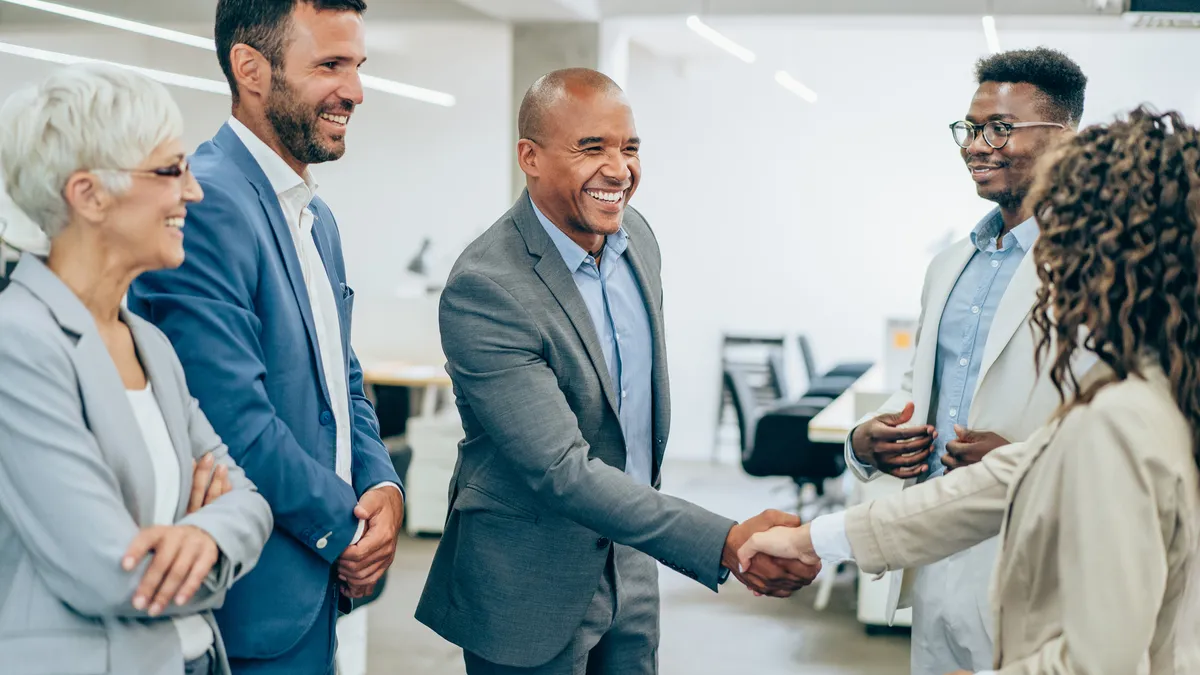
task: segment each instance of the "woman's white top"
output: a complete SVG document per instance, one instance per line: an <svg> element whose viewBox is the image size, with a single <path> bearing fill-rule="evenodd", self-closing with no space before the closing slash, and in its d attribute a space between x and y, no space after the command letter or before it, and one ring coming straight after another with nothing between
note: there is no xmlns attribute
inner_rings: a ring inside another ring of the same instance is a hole
<svg viewBox="0 0 1200 675"><path fill-rule="evenodd" d="M181 466L160 408L149 383L145 390L126 390L149 453L155 480L155 497L153 515L155 525L173 525L180 496ZM209 624L202 616L195 615L172 620L179 635L184 661L190 661L203 655L214 643L214 634Z"/></svg>

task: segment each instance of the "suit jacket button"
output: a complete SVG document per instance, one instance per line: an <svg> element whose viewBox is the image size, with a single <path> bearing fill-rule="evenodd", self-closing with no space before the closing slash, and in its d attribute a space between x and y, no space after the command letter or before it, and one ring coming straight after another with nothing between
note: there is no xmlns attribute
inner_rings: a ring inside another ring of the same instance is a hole
<svg viewBox="0 0 1200 675"><path fill-rule="evenodd" d="M324 426L328 426L333 420L332 414L328 411L323 411L320 416L320 424Z"/></svg>
<svg viewBox="0 0 1200 675"><path fill-rule="evenodd" d="M606 549L611 543L610 539L606 537L600 537L596 542L596 549Z"/></svg>
<svg viewBox="0 0 1200 675"><path fill-rule="evenodd" d="M316 542L315 546L318 550L322 550L326 548L328 544L328 536L323 537Z"/></svg>

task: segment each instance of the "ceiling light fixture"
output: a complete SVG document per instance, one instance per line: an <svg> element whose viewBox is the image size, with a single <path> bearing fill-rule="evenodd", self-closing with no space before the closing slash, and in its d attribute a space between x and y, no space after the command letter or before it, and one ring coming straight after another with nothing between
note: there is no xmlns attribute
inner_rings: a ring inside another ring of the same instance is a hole
<svg viewBox="0 0 1200 675"><path fill-rule="evenodd" d="M983 27L988 47L991 53L995 54L1001 51L994 15L986 15L982 17Z"/></svg>
<svg viewBox="0 0 1200 675"><path fill-rule="evenodd" d="M687 18L687 26L696 33L720 48L746 63L755 63L756 55L751 51L740 45L702 22L698 16L692 15Z"/></svg>
<svg viewBox="0 0 1200 675"><path fill-rule="evenodd" d="M776 82L793 93L810 103L817 103L818 97L815 92L797 80L785 71L780 70L775 75Z"/></svg>
<svg viewBox="0 0 1200 675"><path fill-rule="evenodd" d="M193 35L86 10L41 0L0 0L2 2L84 21L192 46L215 51L215 44L213 40Z"/></svg>
<svg viewBox="0 0 1200 675"><path fill-rule="evenodd" d="M162 83L197 90L226 95L230 94L228 84L223 81L213 80L164 71L139 67L121 63L38 49L8 43L0 42L0 53L4 53L49 62L67 65L82 63L103 63L138 72Z"/></svg>
<svg viewBox="0 0 1200 675"><path fill-rule="evenodd" d="M43 0L0 0L5 3L42 11L160 39L216 52L215 40L135 21L124 19ZM361 78L363 87L445 107L454 107L457 99L451 94L363 74ZM226 94L229 88L225 85Z"/></svg>

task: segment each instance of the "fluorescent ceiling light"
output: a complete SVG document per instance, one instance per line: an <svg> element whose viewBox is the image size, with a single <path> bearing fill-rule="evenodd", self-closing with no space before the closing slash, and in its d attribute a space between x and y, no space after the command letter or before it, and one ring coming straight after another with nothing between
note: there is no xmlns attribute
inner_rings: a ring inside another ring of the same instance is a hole
<svg viewBox="0 0 1200 675"><path fill-rule="evenodd" d="M201 48L205 48L215 51L215 44L213 40L201 37L90 11L42 0L0 0L7 3L68 17L123 30Z"/></svg>
<svg viewBox="0 0 1200 675"><path fill-rule="evenodd" d="M2 2L48 12L147 36L216 52L215 40L135 21L115 17L42 0L0 0ZM364 74L360 79L366 88L446 107L453 107L457 102L453 95ZM228 94L227 84L224 89Z"/></svg>
<svg viewBox="0 0 1200 675"><path fill-rule="evenodd" d="M996 25L994 17L990 15L982 16L983 27L988 47L991 53L995 54L1001 51Z"/></svg>
<svg viewBox="0 0 1200 675"><path fill-rule="evenodd" d="M718 47L747 63L753 63L756 59L755 54L702 22L698 16L693 15L687 18L687 26L692 30Z"/></svg>
<svg viewBox="0 0 1200 675"><path fill-rule="evenodd" d="M817 102L818 97L815 92L794 78L788 72L780 70L776 73L775 78L776 82L782 86L808 102L813 103Z"/></svg>
<svg viewBox="0 0 1200 675"><path fill-rule="evenodd" d="M213 80L96 59L27 47L8 43L0 42L0 53L4 53L44 61L68 65L82 63L103 63L138 72L165 84L173 85L208 92L229 95L230 91L227 83L223 81Z"/></svg>

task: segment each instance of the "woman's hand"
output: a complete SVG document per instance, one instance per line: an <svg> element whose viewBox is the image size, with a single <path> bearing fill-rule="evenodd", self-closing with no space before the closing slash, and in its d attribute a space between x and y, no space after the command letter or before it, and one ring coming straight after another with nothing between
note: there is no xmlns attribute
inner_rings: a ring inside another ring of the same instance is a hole
<svg viewBox="0 0 1200 675"><path fill-rule="evenodd" d="M192 488L187 509L188 514L194 513L232 490L232 485L229 479L227 467L223 465L218 466L213 470L214 459L212 454L208 453L198 462L194 462L193 468L194 472Z"/></svg>
<svg viewBox="0 0 1200 675"><path fill-rule="evenodd" d="M123 559L122 568L130 572L153 550L153 558L134 596L132 604L139 611L147 610L152 617L162 613L173 599L180 607L189 602L220 557L219 548L207 532L191 525L145 527L132 542Z"/></svg>
<svg viewBox="0 0 1200 675"><path fill-rule="evenodd" d="M760 553L779 558L796 560L819 569L820 561L812 546L809 523L798 527L776 527L752 535L738 551L739 563L743 569L748 569L754 556Z"/></svg>

